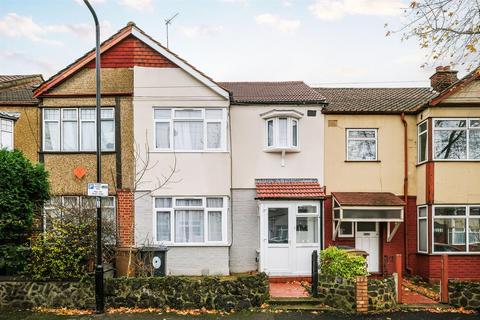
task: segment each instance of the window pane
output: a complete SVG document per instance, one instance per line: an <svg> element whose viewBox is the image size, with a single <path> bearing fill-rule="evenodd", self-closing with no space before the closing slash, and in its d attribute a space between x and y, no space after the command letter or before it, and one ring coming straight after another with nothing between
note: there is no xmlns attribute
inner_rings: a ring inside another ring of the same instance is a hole
<svg viewBox="0 0 480 320"><path fill-rule="evenodd" d="M209 212L208 213L208 240L211 241L222 241L222 212L218 211L211 211Z"/></svg>
<svg viewBox="0 0 480 320"><path fill-rule="evenodd" d="M207 146L208 148L217 149L221 147L221 123L207 123Z"/></svg>
<svg viewBox="0 0 480 320"><path fill-rule="evenodd" d="M222 208L223 206L223 198L207 198L207 208Z"/></svg>
<svg viewBox="0 0 480 320"><path fill-rule="evenodd" d="M44 150L52 151L53 150L59 150L59 123L57 122L45 122L44 127Z"/></svg>
<svg viewBox="0 0 480 320"><path fill-rule="evenodd" d="M82 122L81 125L81 150L84 151L92 151L96 149L96 136L95 132L96 130L95 126L95 122Z"/></svg>
<svg viewBox="0 0 480 320"><path fill-rule="evenodd" d="M348 137L351 138L375 138L375 130L348 130Z"/></svg>
<svg viewBox="0 0 480 320"><path fill-rule="evenodd" d="M86 108L82 109L80 109L81 120L90 120L94 121L96 118L96 110L93 108L84 109Z"/></svg>
<svg viewBox="0 0 480 320"><path fill-rule="evenodd" d="M187 242L204 242L204 219L202 210L175 210L175 241L180 243Z"/></svg>
<svg viewBox="0 0 480 320"><path fill-rule="evenodd" d="M480 159L480 130L470 130L469 133L469 159Z"/></svg>
<svg viewBox="0 0 480 320"><path fill-rule="evenodd" d="M158 208L171 208L172 206L172 199L170 198L155 198L155 207Z"/></svg>
<svg viewBox="0 0 480 320"><path fill-rule="evenodd" d="M419 136L419 142L418 140L419 146L419 156L418 161L421 162L425 161L426 160L427 138L427 133L424 133Z"/></svg>
<svg viewBox="0 0 480 320"><path fill-rule="evenodd" d="M316 213L317 211L317 206L307 205L303 206L299 206L298 208L298 212L299 214L310 213Z"/></svg>
<svg viewBox="0 0 480 320"><path fill-rule="evenodd" d="M339 230L339 236L353 236L353 222L341 222ZM334 224L335 228L339 222L337 221L333 221L335 222Z"/></svg>
<svg viewBox="0 0 480 320"><path fill-rule="evenodd" d="M376 160L376 140L348 140L348 160Z"/></svg>
<svg viewBox="0 0 480 320"><path fill-rule="evenodd" d="M115 149L115 130L114 121L112 120L102 120L101 123L101 146L102 150L109 150L111 151Z"/></svg>
<svg viewBox="0 0 480 320"><path fill-rule="evenodd" d="M78 150L78 125L77 121L64 121L63 124L63 142L62 144L63 150L68 151Z"/></svg>
<svg viewBox="0 0 480 320"><path fill-rule="evenodd" d="M94 197L82 197L82 209L93 210L91 209L96 209L96 198ZM103 201L103 198L102 199Z"/></svg>
<svg viewBox="0 0 480 320"><path fill-rule="evenodd" d="M114 207L115 205L115 198L113 197L102 197L101 200L101 204L102 208L107 207Z"/></svg>
<svg viewBox="0 0 480 320"><path fill-rule="evenodd" d="M1 131L0 138L0 149L3 148L4 148L8 150L12 150L13 148L13 133L11 132L5 131Z"/></svg>
<svg viewBox="0 0 480 320"><path fill-rule="evenodd" d="M60 118L60 110L58 109L44 109L43 114L44 112L44 119L47 120L59 120Z"/></svg>
<svg viewBox="0 0 480 320"><path fill-rule="evenodd" d="M157 232L156 240L159 241L170 241L171 237L170 236L171 229L170 224L170 212L157 212L156 222L157 222L156 228Z"/></svg>
<svg viewBox="0 0 480 320"><path fill-rule="evenodd" d="M156 137L155 141L156 145L156 148L162 149L166 149L170 148L170 123L168 122L159 122L155 123L155 130Z"/></svg>
<svg viewBox="0 0 480 320"><path fill-rule="evenodd" d="M470 127L475 128L480 128L480 120L476 119L472 120L470 120Z"/></svg>
<svg viewBox="0 0 480 320"><path fill-rule="evenodd" d="M467 144L466 131L462 130L436 130L434 136L434 145L435 157L438 159L466 159Z"/></svg>
<svg viewBox="0 0 480 320"><path fill-rule="evenodd" d="M182 150L203 150L203 121L174 121L174 143L175 149Z"/></svg>
<svg viewBox="0 0 480 320"><path fill-rule="evenodd" d="M420 207L418 210L418 216L421 217L427 217L427 208L425 207Z"/></svg>
<svg viewBox="0 0 480 320"><path fill-rule="evenodd" d="M206 119L222 119L223 117L223 110L221 109L206 109Z"/></svg>
<svg viewBox="0 0 480 320"><path fill-rule="evenodd" d="M464 207L435 207L434 215L437 216L465 216L466 214L466 208Z"/></svg>
<svg viewBox="0 0 480 320"><path fill-rule="evenodd" d="M480 250L480 218L470 218L469 221L469 251L474 252L479 252Z"/></svg>
<svg viewBox="0 0 480 320"><path fill-rule="evenodd" d="M101 119L114 119L114 109L110 108L101 108Z"/></svg>
<svg viewBox="0 0 480 320"><path fill-rule="evenodd" d="M298 146L298 124L296 120L292 120L292 145L294 146Z"/></svg>
<svg viewBox="0 0 480 320"><path fill-rule="evenodd" d="M352 209L343 209L343 219L373 219L371 220L379 219L394 219L401 220L401 209L372 209L368 210Z"/></svg>
<svg viewBox="0 0 480 320"><path fill-rule="evenodd" d="M269 146L273 146L273 120L269 120L267 123L267 141L267 145Z"/></svg>
<svg viewBox="0 0 480 320"><path fill-rule="evenodd" d="M202 116L202 111L200 110L174 110L176 119L177 118L201 118Z"/></svg>
<svg viewBox="0 0 480 320"><path fill-rule="evenodd" d="M435 128L457 128L466 127L466 120L435 120Z"/></svg>
<svg viewBox="0 0 480 320"><path fill-rule="evenodd" d="M170 119L171 117L171 110L169 109L155 109L154 112L154 118L157 119Z"/></svg>
<svg viewBox="0 0 480 320"><path fill-rule="evenodd" d="M318 243L318 217L296 217L296 239L297 243Z"/></svg>
<svg viewBox="0 0 480 320"><path fill-rule="evenodd" d="M423 132L427 130L427 122L423 122L423 123L419 125L419 133Z"/></svg>
<svg viewBox="0 0 480 320"><path fill-rule="evenodd" d="M377 230L377 223L375 222L357 222L357 231L360 232L376 232Z"/></svg>
<svg viewBox="0 0 480 320"><path fill-rule="evenodd" d="M270 243L277 244L288 243L288 208L268 208L268 242Z"/></svg>
<svg viewBox="0 0 480 320"><path fill-rule="evenodd" d="M279 121L279 146L284 147L286 147L288 144L288 133L287 135L288 129L288 122L287 118L280 118Z"/></svg>
<svg viewBox="0 0 480 320"><path fill-rule="evenodd" d="M63 109L63 120L77 120L77 110L75 109Z"/></svg>
<svg viewBox="0 0 480 320"><path fill-rule="evenodd" d="M469 212L470 216L480 216L480 207L470 207L470 211Z"/></svg>
<svg viewBox="0 0 480 320"><path fill-rule="evenodd" d="M202 199L176 199L176 206L202 206L203 204L203 203Z"/></svg>
<svg viewBox="0 0 480 320"><path fill-rule="evenodd" d="M436 218L438 219L434 219L434 250L437 252L464 252L466 249L465 223L465 219L440 219Z"/></svg>
<svg viewBox="0 0 480 320"><path fill-rule="evenodd" d="M428 251L428 226L427 219L421 219L418 221L419 235L419 251L426 252Z"/></svg>

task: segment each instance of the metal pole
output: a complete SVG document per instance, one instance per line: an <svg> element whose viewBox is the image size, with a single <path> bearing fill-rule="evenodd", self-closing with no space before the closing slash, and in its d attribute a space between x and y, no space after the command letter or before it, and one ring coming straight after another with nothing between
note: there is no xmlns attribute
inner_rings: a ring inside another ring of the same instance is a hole
<svg viewBox="0 0 480 320"><path fill-rule="evenodd" d="M95 51L96 55L96 116L96 134L97 132L96 149L97 177L97 183L101 183L101 97L100 74L100 28L97 16L93 8L88 0L84 0L84 2L92 14L95 23L96 39L96 47ZM96 221L96 257L95 280L95 287L96 309L96 314L104 313L104 292L103 273L102 248L102 225L101 198L97 196L96 199L97 214Z"/></svg>

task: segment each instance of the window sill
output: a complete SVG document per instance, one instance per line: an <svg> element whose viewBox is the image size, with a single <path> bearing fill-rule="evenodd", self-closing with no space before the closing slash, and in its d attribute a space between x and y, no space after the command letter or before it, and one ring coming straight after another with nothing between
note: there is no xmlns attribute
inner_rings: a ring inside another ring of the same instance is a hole
<svg viewBox="0 0 480 320"><path fill-rule="evenodd" d="M96 154L96 151L41 151L38 153L43 154ZM116 151L101 151L101 154L112 154L116 153Z"/></svg>
<svg viewBox="0 0 480 320"><path fill-rule="evenodd" d="M154 241L155 246L156 245L163 245L169 247L228 247L232 244L226 242L218 243L180 243L164 242L160 242Z"/></svg>
<svg viewBox="0 0 480 320"><path fill-rule="evenodd" d="M301 150L299 148L289 147L273 147L269 148L265 148L264 151L264 152L271 153L283 153L281 152L290 153L299 153Z"/></svg>
<svg viewBox="0 0 480 320"><path fill-rule="evenodd" d="M448 255L463 256L476 256L480 255L480 252L468 252L470 253L462 252L433 252L427 255L436 256Z"/></svg>
<svg viewBox="0 0 480 320"><path fill-rule="evenodd" d="M379 163L382 161L380 160L344 160L344 162L349 163Z"/></svg>
<svg viewBox="0 0 480 320"><path fill-rule="evenodd" d="M183 154L189 153L193 153L197 154L204 153L229 153L229 151L227 150L197 150L199 151L193 150L150 150L149 153L185 153Z"/></svg>

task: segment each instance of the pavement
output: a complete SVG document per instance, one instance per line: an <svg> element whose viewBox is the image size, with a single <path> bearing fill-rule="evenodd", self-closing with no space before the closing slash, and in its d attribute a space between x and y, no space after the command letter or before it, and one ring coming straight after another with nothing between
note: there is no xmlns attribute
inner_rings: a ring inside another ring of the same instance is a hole
<svg viewBox="0 0 480 320"><path fill-rule="evenodd" d="M66 316L27 312L12 312L0 311L0 320L24 320L53 320L64 319L87 320L110 320L114 319L123 320L168 320L201 319L209 320L218 319L238 319L269 320L319 319L317 320L348 320L352 319L367 320L445 320L461 320L480 319L480 314L442 313L416 312L401 312L377 314L356 315L352 315L340 313L316 313L294 312L273 313L267 312L242 312L230 315L223 316L215 315L200 315L196 316L186 315L186 316L171 314L147 313L113 314L99 315Z"/></svg>

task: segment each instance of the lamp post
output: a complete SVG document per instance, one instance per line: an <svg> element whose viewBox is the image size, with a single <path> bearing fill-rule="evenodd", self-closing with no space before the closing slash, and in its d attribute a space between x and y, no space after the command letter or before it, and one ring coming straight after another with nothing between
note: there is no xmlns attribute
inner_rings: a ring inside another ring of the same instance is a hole
<svg viewBox="0 0 480 320"><path fill-rule="evenodd" d="M95 62L96 70L96 132L97 133L96 146L97 183L101 183L101 107L100 74L100 28L97 16L93 8L88 0L84 0L85 3L92 15L95 23L96 39L96 50L95 48L96 58ZM101 227L102 227L101 197L97 196L96 199L96 256L95 279L95 289L96 313L104 313L104 287L103 276L102 245Z"/></svg>

